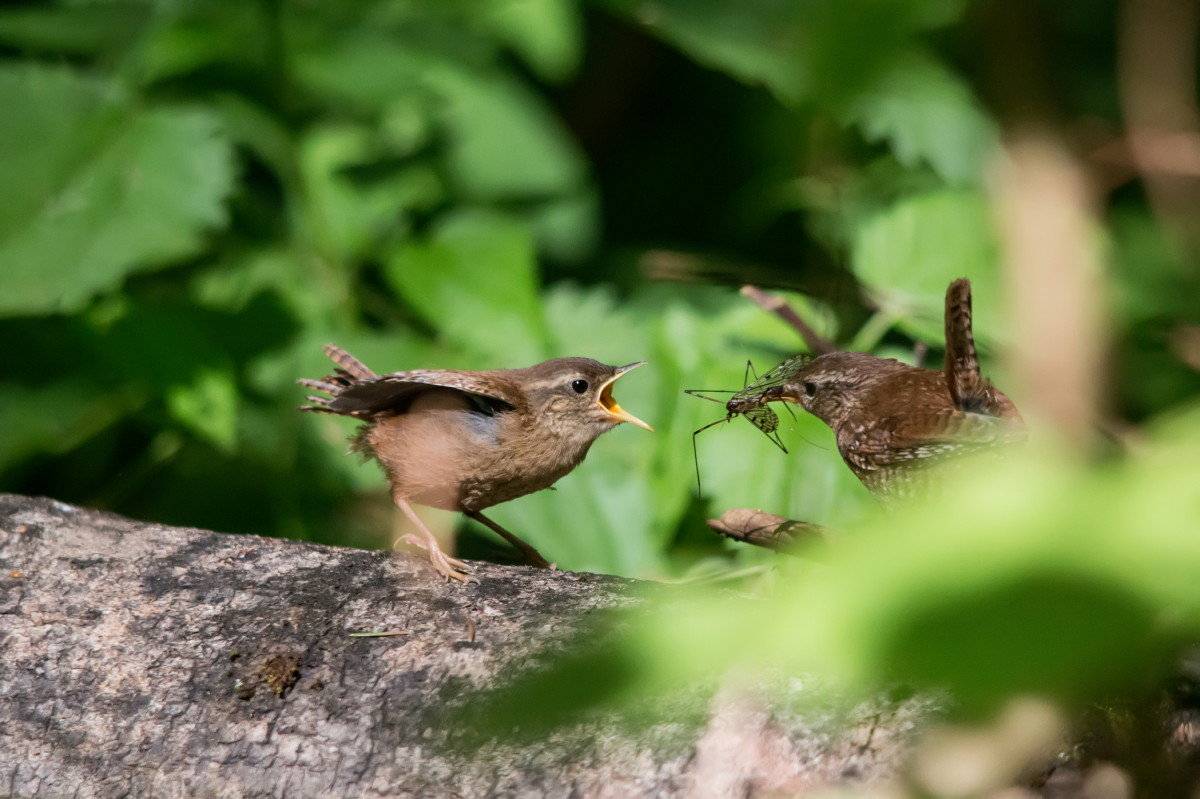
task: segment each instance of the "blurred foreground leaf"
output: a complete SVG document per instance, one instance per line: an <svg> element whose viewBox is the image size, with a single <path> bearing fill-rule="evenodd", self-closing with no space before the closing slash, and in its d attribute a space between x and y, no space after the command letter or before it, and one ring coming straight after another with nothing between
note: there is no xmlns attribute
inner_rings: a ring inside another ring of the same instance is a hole
<svg viewBox="0 0 1200 799"><path fill-rule="evenodd" d="M949 691L958 712L971 716L995 711L1014 696L1033 693L1072 708L1140 691L1164 677L1182 646L1200 636L1200 594L1194 588L1200 568L1200 410L1170 425L1144 457L1114 466L1083 466L1042 451L1030 451L994 468L966 474L946 500L876 517L823 551L820 568L783 559L778 566L787 573L774 596L752 599L704 592L626 617L633 632L614 641L600 668L624 664L577 696L578 702L643 702L694 683L709 684L732 668L774 667L862 697L899 683L923 691ZM551 680L560 693L571 691L551 672L537 679ZM596 698L595 684L607 685L608 698Z"/></svg>

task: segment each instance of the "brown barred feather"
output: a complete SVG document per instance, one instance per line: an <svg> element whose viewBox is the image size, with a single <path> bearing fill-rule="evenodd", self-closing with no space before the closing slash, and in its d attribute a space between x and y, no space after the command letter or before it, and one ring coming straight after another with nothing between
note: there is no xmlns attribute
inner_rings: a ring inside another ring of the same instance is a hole
<svg viewBox="0 0 1200 799"><path fill-rule="evenodd" d="M337 373L342 374L352 380L359 380L373 378L378 376L360 361L343 349L333 344L328 344L323 347L323 352L340 367Z"/></svg>
<svg viewBox="0 0 1200 799"><path fill-rule="evenodd" d="M977 351L973 336L972 301L970 280L958 279L951 283L947 290L945 301L945 326L946 348L945 361L946 379L954 404L961 410L987 413L993 398L991 384L981 374Z"/></svg>

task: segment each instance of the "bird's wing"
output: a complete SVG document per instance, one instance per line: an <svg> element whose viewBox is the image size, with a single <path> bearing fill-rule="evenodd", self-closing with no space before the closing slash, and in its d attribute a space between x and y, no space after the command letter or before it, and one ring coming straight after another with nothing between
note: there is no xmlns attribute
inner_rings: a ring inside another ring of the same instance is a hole
<svg viewBox="0 0 1200 799"><path fill-rule="evenodd" d="M345 415L366 416L400 407L418 393L433 387L456 390L471 397L480 410L489 413L501 409L518 407L521 403L519 393L510 382L490 373L443 370L414 370L387 374L358 381L340 390L326 406L329 411Z"/></svg>
<svg viewBox="0 0 1200 799"><path fill-rule="evenodd" d="M1023 423L1017 420L960 411L949 411L940 413L908 413L901 417L884 418L862 430L856 431L839 442L839 448L846 459L866 471L920 462L931 464L943 459L1019 443L1025 440L1027 431Z"/></svg>

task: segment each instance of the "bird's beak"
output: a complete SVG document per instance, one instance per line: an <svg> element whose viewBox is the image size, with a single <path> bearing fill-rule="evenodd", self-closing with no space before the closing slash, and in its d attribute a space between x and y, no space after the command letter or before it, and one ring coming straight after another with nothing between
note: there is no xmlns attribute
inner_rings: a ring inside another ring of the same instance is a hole
<svg viewBox="0 0 1200 799"><path fill-rule="evenodd" d="M643 361L634 363L618 368L613 376L608 379L602 386L599 394L598 403L603 410L619 421L628 422L653 432L653 427L621 408L612 396L612 386L621 376L637 367L647 363Z"/></svg>

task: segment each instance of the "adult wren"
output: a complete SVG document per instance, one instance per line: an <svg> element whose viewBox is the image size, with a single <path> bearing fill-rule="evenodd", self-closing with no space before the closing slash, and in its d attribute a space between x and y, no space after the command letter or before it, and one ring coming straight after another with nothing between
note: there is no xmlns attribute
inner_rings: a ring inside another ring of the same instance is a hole
<svg viewBox="0 0 1200 799"><path fill-rule="evenodd" d="M884 503L925 491L931 484L926 475L927 468L945 461L1024 440L1027 429L1013 402L981 375L973 334L970 281L961 278L948 287L945 303L946 356L944 369L925 369L860 352L828 352L797 368L783 384L763 392L760 400L793 402L821 419L834 431L840 455L858 478Z"/></svg>
<svg viewBox="0 0 1200 799"><path fill-rule="evenodd" d="M426 550L435 569L448 578L466 582L471 570L467 564L442 552L435 538L411 508L411 503L458 511L482 523L516 546L533 566L550 566L537 550L481 513L485 508L549 487L581 463L596 437L625 421L652 431L649 425L622 409L612 397L614 381L643 362L615 368L587 358L558 358L520 369L472 371L448 370L417 370L377 375L341 348L328 344L323 350L338 367L322 380L297 381L330 396L311 396L302 410L351 416L365 422L352 440L352 449L378 461L388 479L393 500L420 532L404 539Z"/></svg>

